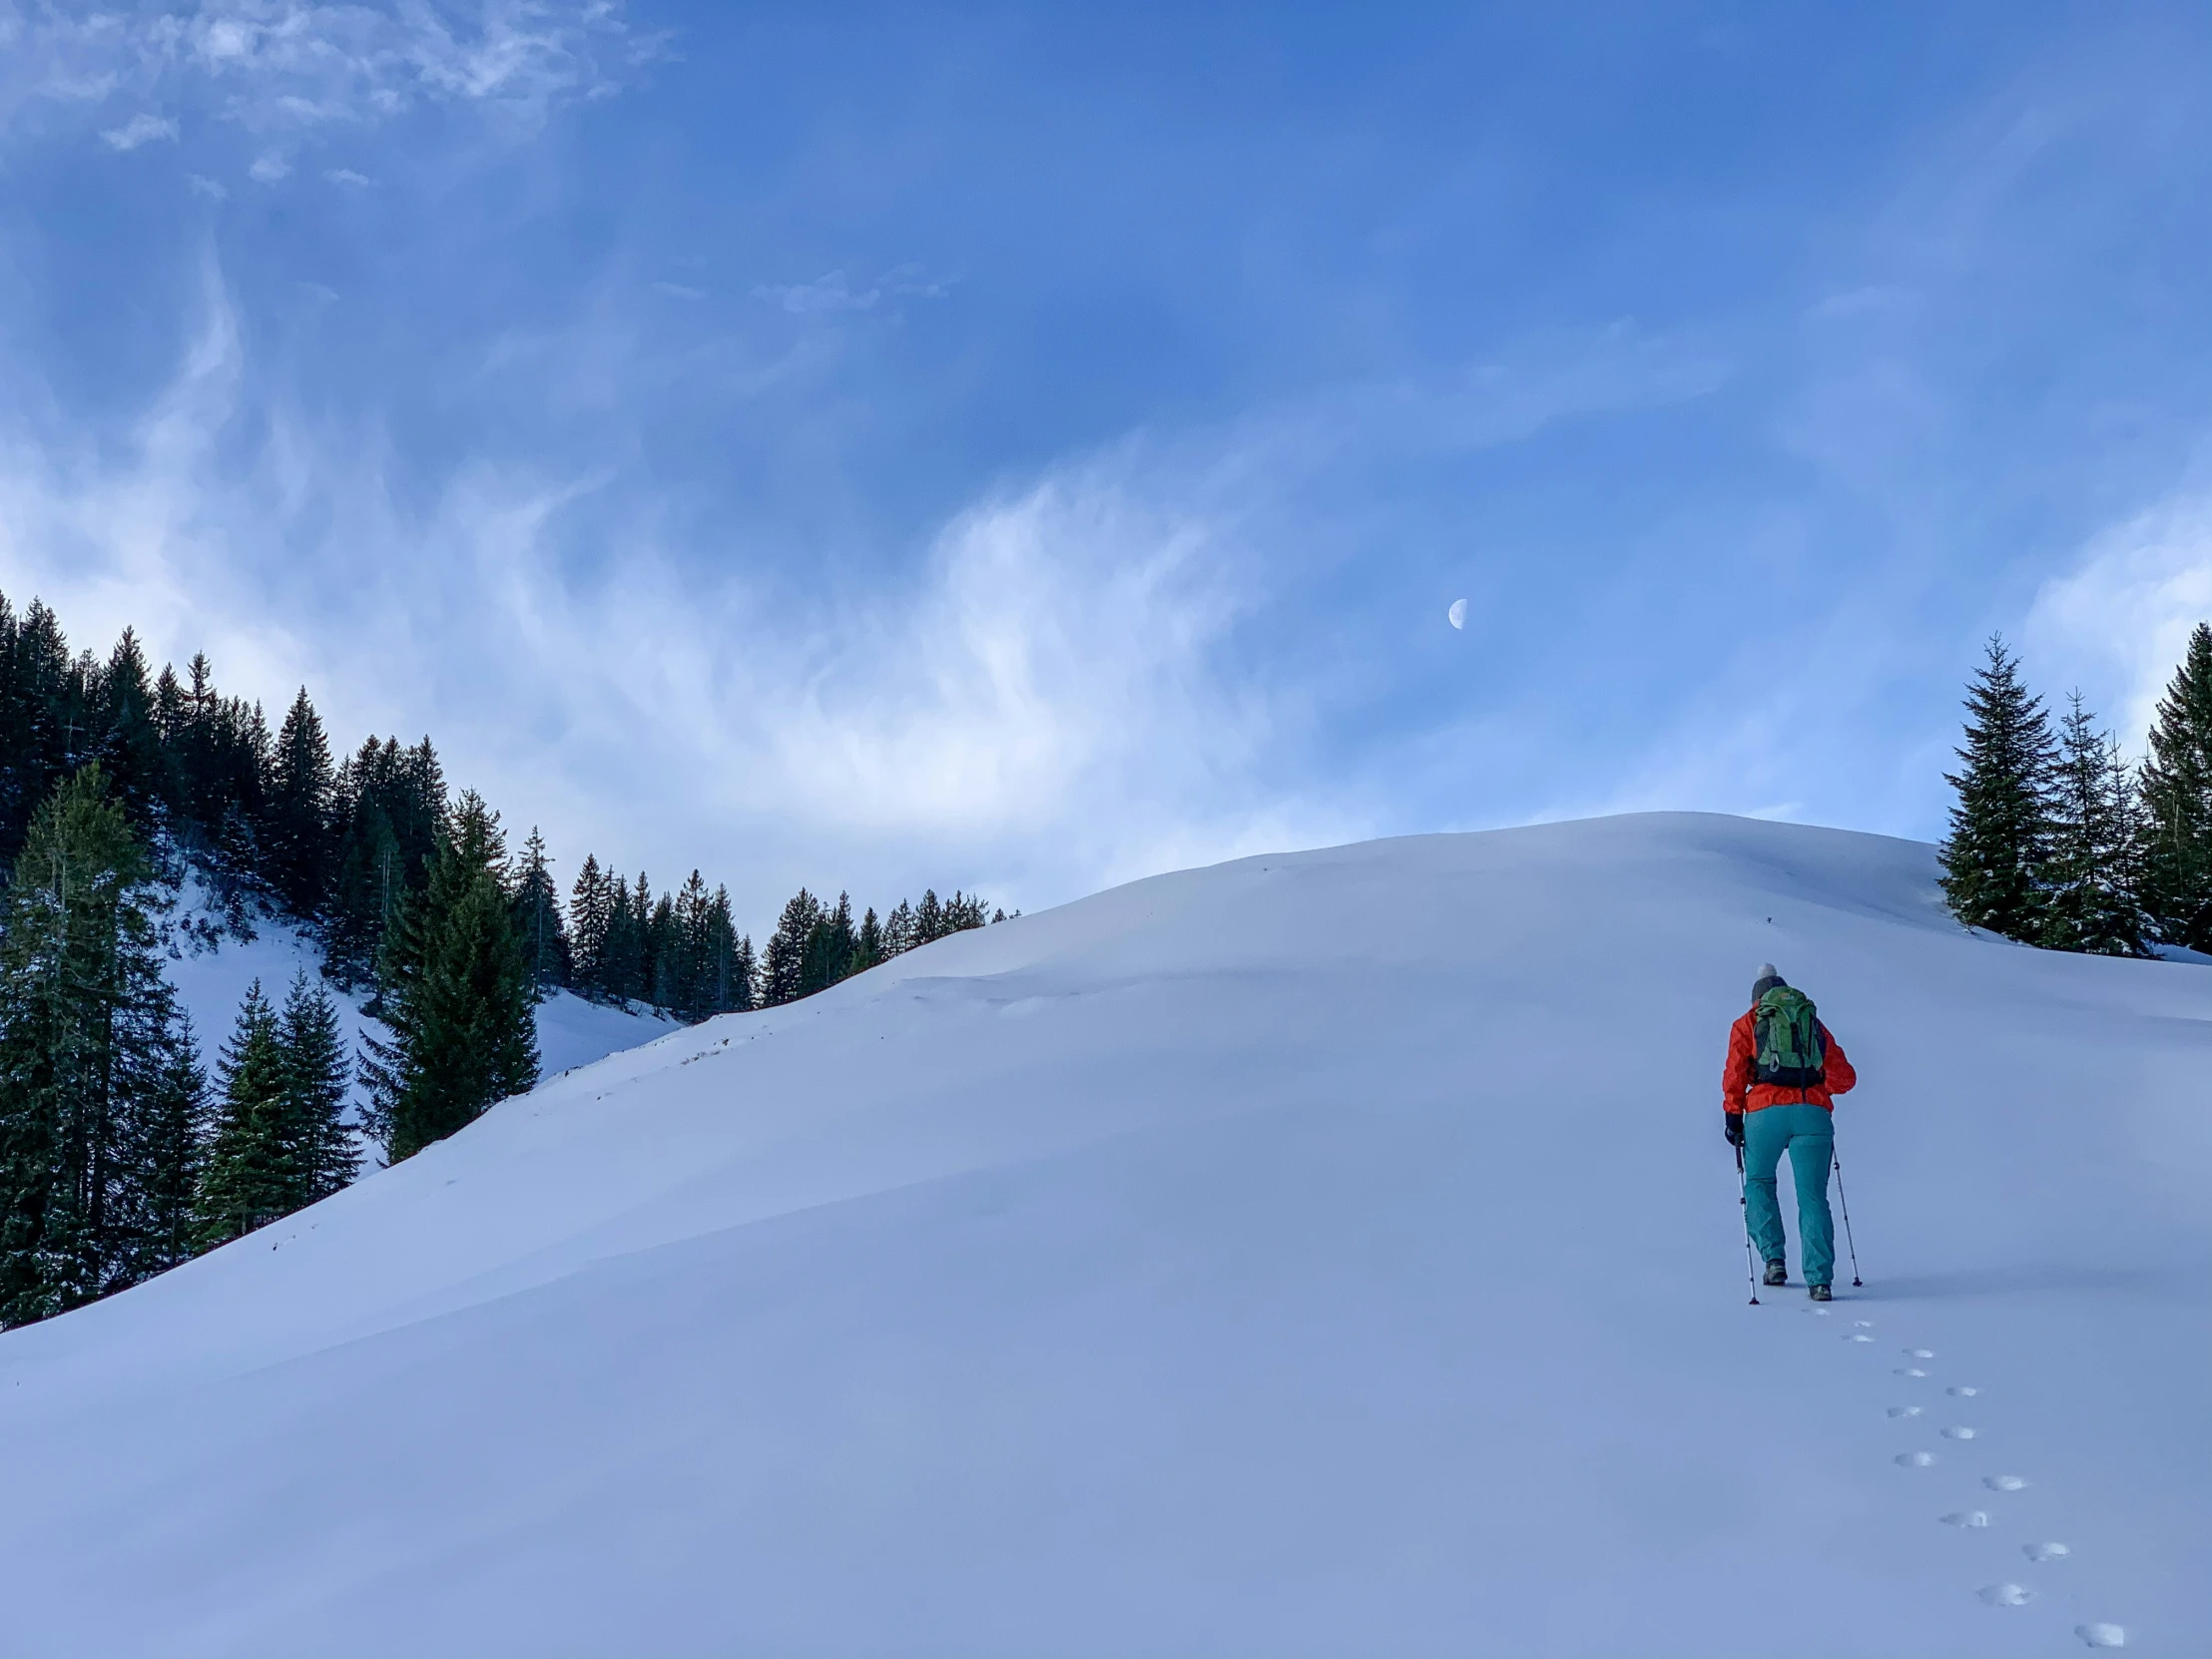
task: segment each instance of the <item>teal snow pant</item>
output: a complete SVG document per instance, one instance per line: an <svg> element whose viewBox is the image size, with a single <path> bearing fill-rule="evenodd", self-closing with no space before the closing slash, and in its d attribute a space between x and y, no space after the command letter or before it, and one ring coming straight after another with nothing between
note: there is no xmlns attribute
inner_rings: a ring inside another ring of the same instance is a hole
<svg viewBox="0 0 2212 1659"><path fill-rule="evenodd" d="M1777 1190L1777 1168L1786 1148L1794 1171L1801 1239L1802 1273L1807 1285L1831 1285L1834 1271L1834 1227L1827 1191L1834 1150L1832 1113L1818 1104L1781 1104L1744 1114L1747 1223L1752 1241L1763 1261L1774 1262L1785 1258L1785 1237Z"/></svg>

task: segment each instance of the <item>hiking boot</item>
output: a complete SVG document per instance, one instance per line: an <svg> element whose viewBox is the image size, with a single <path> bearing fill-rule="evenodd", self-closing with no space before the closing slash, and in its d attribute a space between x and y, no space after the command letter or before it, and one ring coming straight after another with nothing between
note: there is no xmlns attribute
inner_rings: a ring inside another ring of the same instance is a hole
<svg viewBox="0 0 2212 1659"><path fill-rule="evenodd" d="M1817 1302L1828 1302L1832 1300L1831 1286L1824 1284L1816 1284L1809 1287L1810 1300Z"/></svg>
<svg viewBox="0 0 2212 1659"><path fill-rule="evenodd" d="M1778 1259L1767 1263L1765 1269L1764 1284L1769 1287L1783 1286L1787 1284L1787 1271L1785 1262Z"/></svg>

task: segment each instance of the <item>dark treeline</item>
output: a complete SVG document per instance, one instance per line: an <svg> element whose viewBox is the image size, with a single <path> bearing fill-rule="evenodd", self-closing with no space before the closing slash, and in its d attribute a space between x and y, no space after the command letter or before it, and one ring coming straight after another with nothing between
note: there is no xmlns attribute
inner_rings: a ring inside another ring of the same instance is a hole
<svg viewBox="0 0 2212 1659"><path fill-rule="evenodd" d="M1001 918L969 895L901 902L884 918L798 893L762 952L736 927L727 890L694 872L672 893L587 858L565 904L539 831L511 853L497 814L474 792L450 793L433 744L372 737L340 761L304 688L273 733L261 706L218 693L205 656L155 675L129 629L106 657L71 653L56 617L35 600L20 617L0 598L0 1326L18 1325L94 1300L327 1196L355 1177L364 1137L396 1162L537 1082L536 1006L557 987L618 1004L649 1003L690 1021L795 1000L939 936ZM170 913L186 872L200 876L221 915L187 922L206 944L225 929L250 939L256 915L280 915L319 939L329 982L361 994L389 1033L349 1056L330 989L302 975L276 1007L256 983L210 1073L160 964L177 949ZM369 1096L355 1124L346 1106L356 1074Z"/></svg>
<svg viewBox="0 0 2212 1659"><path fill-rule="evenodd" d="M1945 897L1960 920L2023 942L2075 952L2141 956L2159 943L2212 952L2212 626L2198 625L2157 712L2146 757L2132 766L2074 694L2054 730L2049 713L2020 679L2017 662L1995 638L1968 690L1960 772L1946 778L1958 794L1941 853Z"/></svg>

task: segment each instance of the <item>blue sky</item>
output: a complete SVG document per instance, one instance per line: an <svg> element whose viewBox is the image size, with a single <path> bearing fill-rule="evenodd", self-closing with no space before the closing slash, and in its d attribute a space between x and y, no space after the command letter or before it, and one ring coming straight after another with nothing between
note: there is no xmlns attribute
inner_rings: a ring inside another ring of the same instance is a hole
<svg viewBox="0 0 2212 1659"><path fill-rule="evenodd" d="M225 685L279 705L304 680L346 747L371 730L436 736L452 774L577 859L728 879L757 928L799 882L880 902L929 880L1036 907L1138 872L1278 845L1650 807L1705 807L1934 836L1960 682L1992 628L2016 640L2047 693L2079 688L2132 741L2190 623L2212 610L2212 16L2200 6L817 7L573 4L0 4L0 589L47 598L85 645L133 621L163 655L207 648Z"/></svg>

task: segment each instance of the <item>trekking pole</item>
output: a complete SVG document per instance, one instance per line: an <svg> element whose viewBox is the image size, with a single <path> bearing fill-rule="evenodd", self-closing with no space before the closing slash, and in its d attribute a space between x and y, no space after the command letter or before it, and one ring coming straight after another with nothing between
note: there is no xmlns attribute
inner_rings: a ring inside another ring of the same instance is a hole
<svg viewBox="0 0 2212 1659"><path fill-rule="evenodd" d="M1757 1306L1761 1303L1757 1295L1758 1283L1748 1228L1748 1176L1746 1171L1743 1147L1739 1144L1734 1148L1740 1176L1740 1206L1743 1211L1747 1268L1747 1282L1750 1288L1750 1305Z"/></svg>
<svg viewBox="0 0 2212 1659"><path fill-rule="evenodd" d="M1855 1288L1863 1288L1849 1213L1848 1201L1841 1170L1840 1158L1833 1158L1838 1185L1838 1190L1849 1248L1854 1270L1853 1284Z"/></svg>

